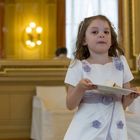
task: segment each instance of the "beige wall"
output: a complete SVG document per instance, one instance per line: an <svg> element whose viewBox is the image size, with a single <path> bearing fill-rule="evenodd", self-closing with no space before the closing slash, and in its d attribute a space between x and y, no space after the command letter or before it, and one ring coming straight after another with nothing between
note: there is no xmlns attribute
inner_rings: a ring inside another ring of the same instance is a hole
<svg viewBox="0 0 140 140"><path fill-rule="evenodd" d="M136 74L137 72L137 76L139 76L137 66L136 68L136 63L137 57L140 52L140 41L139 37L140 33L140 28L139 24L140 22L139 13L140 11L138 7L139 3L140 3L139 0L125 0L123 1L122 2L122 30L123 34L122 39L123 39L123 43L122 45L125 50L125 54L129 63L131 70Z"/></svg>
<svg viewBox="0 0 140 140"><path fill-rule="evenodd" d="M35 87L38 85L50 85L55 86L64 84L64 78L69 61L58 60L54 60L46 61L48 60L43 60L41 61L1 61L0 64L1 68L0 69L0 139L9 138L29 138L30 136L31 119L32 115L32 97L36 94L35 91Z"/></svg>

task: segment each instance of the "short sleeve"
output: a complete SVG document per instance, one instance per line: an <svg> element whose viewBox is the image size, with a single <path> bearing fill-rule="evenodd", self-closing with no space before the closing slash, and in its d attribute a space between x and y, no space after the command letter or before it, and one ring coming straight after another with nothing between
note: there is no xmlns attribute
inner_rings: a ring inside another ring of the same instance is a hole
<svg viewBox="0 0 140 140"><path fill-rule="evenodd" d="M72 60L69 66L66 74L65 81L63 81L67 84L69 84L73 86L76 86L82 78L82 64L80 60Z"/></svg>
<svg viewBox="0 0 140 140"><path fill-rule="evenodd" d="M123 63L124 67L123 81L123 83L126 83L134 79L134 78L131 71L126 59L124 56L122 56L120 57Z"/></svg>

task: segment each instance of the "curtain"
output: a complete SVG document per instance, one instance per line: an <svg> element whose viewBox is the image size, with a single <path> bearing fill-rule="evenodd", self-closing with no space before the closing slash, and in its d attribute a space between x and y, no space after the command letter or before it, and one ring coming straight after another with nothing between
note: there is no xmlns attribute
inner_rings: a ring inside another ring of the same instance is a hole
<svg viewBox="0 0 140 140"><path fill-rule="evenodd" d="M78 28L79 23L86 17L92 16L94 15L101 14L105 15L110 19L117 31L118 27L118 0L66 0L66 45L68 52L68 56L69 58L73 58L73 53L75 49L76 38L77 34Z"/></svg>

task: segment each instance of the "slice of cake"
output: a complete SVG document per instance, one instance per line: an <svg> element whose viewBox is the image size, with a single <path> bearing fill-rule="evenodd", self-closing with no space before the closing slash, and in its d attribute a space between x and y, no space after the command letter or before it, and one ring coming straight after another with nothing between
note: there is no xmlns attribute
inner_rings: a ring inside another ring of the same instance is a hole
<svg viewBox="0 0 140 140"><path fill-rule="evenodd" d="M115 83L116 82L110 81L106 81L105 84L105 86L112 87L113 87L122 88Z"/></svg>
<svg viewBox="0 0 140 140"><path fill-rule="evenodd" d="M115 82L112 87L115 87L120 88L122 87L118 86Z"/></svg>

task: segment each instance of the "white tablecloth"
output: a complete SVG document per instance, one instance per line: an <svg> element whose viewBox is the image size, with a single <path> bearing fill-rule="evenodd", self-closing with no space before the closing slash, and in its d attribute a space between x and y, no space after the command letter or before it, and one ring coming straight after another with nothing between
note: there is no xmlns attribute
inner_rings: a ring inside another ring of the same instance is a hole
<svg viewBox="0 0 140 140"><path fill-rule="evenodd" d="M129 140L140 140L140 115L138 114L126 113L126 122L127 126L128 136Z"/></svg>
<svg viewBox="0 0 140 140"><path fill-rule="evenodd" d="M138 97L138 98L134 100L134 102L126 109L129 111L133 113L139 114L140 116L140 97Z"/></svg>
<svg viewBox="0 0 140 140"><path fill-rule="evenodd" d="M35 140L63 140L64 134L65 134L69 124L72 118L74 112L66 110L49 110L45 107L45 103L39 98L35 96L33 99L33 106L32 119L31 134L31 138Z"/></svg>
<svg viewBox="0 0 140 140"><path fill-rule="evenodd" d="M74 112L72 112L64 110L47 110L45 106L45 105L41 99L35 96L33 99L33 108L32 119L31 134L31 138L35 140L63 140L63 137L65 133L72 118ZM126 118L127 122L128 134L129 140L140 140L140 114L138 113L127 113L126 111Z"/></svg>

